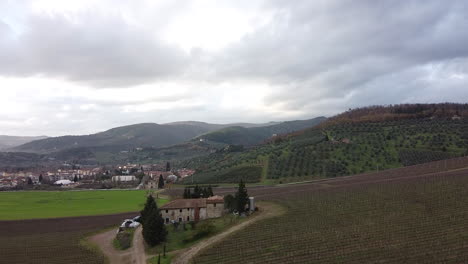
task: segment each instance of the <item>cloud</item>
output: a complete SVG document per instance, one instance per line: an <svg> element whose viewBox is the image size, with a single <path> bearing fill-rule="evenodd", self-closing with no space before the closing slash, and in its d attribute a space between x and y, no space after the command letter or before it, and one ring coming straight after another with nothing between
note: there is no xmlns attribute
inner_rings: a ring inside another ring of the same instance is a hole
<svg viewBox="0 0 468 264"><path fill-rule="evenodd" d="M42 16L29 17L29 26L26 31L15 38L10 36L10 41L4 42L3 57L9 58L0 64L0 72L5 76L22 76L41 75L54 78L61 78L76 82L85 83L97 87L122 87L167 78L178 73L190 64L184 52L179 48L170 46L159 40L151 33L125 23L118 17L99 17L92 14L87 14L74 18L68 18L64 16L56 15L46 17Z"/></svg>
<svg viewBox="0 0 468 264"><path fill-rule="evenodd" d="M129 1L76 1L65 5L53 0L0 3L0 86L17 88L16 93L1 91L7 106L0 106L0 116L10 116L9 125L21 120L29 120L34 134L88 133L119 125L143 122L167 122L188 119L222 123L242 121L259 122L313 117L319 115L332 115L352 107L379 104L422 102L462 101L468 97L468 27L468 3L462 0L444 1L433 0L385 1L361 0L236 1L232 2L187 0L183 2L165 1L143 1L138 6ZM71 106L66 117L59 109L66 104ZM71 120L73 129L63 120ZM18 132L17 127L4 132Z"/></svg>

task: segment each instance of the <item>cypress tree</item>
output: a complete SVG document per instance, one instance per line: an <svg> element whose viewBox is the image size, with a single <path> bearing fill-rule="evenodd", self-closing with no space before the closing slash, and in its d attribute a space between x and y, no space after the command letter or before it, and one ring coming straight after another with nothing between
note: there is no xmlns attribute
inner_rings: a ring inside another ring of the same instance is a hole
<svg viewBox="0 0 468 264"><path fill-rule="evenodd" d="M43 180L43 176L41 173L39 176L39 181L41 184Z"/></svg>
<svg viewBox="0 0 468 264"><path fill-rule="evenodd" d="M144 223L145 220L149 214L152 209L156 207L157 208L156 202L155 201L152 195L149 195L147 198L144 208L140 213L141 217L141 223Z"/></svg>
<svg viewBox="0 0 468 264"><path fill-rule="evenodd" d="M207 189L205 186L203 189L202 187L201 194L202 199L203 198L207 198L208 196Z"/></svg>
<svg viewBox="0 0 468 264"><path fill-rule="evenodd" d="M238 190L235 195L236 205L237 203L237 208L236 208L239 213L241 213L245 212L245 208L249 201L249 197L245 185L242 180L241 180L239 184Z"/></svg>
<svg viewBox="0 0 468 264"><path fill-rule="evenodd" d="M160 175L158 182L158 189L160 189L164 188L164 180L162 175Z"/></svg>
<svg viewBox="0 0 468 264"><path fill-rule="evenodd" d="M214 196L213 189L212 191L212 187L213 186L209 185L207 190L208 196L209 197L210 197Z"/></svg>
<svg viewBox="0 0 468 264"><path fill-rule="evenodd" d="M143 224L143 230L142 234L147 244L152 247L156 246L162 242L166 241L167 234L167 230L165 229L164 220L161 215L159 210L151 195L149 196L147 202L149 206L144 208L149 211L142 216Z"/></svg>
<svg viewBox="0 0 468 264"><path fill-rule="evenodd" d="M187 189L187 199L189 199L193 198L191 193L191 189L189 186Z"/></svg>
<svg viewBox="0 0 468 264"><path fill-rule="evenodd" d="M236 204L234 196L230 194L229 194L224 197L224 203L225 209L227 209L230 211L228 212L233 212L236 208Z"/></svg>
<svg viewBox="0 0 468 264"><path fill-rule="evenodd" d="M197 184L194 189L194 193L192 194L192 198L200 198L201 194L201 191L199 186Z"/></svg>

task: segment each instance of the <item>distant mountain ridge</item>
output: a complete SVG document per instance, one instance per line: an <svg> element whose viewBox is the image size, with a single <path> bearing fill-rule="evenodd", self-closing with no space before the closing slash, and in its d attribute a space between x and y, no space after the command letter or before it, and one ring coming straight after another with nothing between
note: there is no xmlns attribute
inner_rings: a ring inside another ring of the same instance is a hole
<svg viewBox="0 0 468 264"><path fill-rule="evenodd" d="M111 151L118 151L140 147L161 147L175 144L189 140L196 136L210 131L211 129L203 126L189 125L161 125L153 123L143 123L139 124L114 128L106 131L94 134L81 136L68 136L54 137L35 141L10 149L10 151L22 152L47 153L62 151L68 149L88 147L107 147Z"/></svg>
<svg viewBox="0 0 468 264"><path fill-rule="evenodd" d="M79 136L69 136L53 137L34 141L8 149L8 151L17 152L41 153L43 154L75 149L92 148L98 148L113 152L138 148L158 148L165 147L189 141L194 138L215 131L230 128L228 127L242 125L247 127L241 127L247 129L248 133L247 137L258 134L271 136L271 124L295 127L293 124L297 122L310 122L306 121L278 122L272 122L264 124L252 124L248 123L228 124L215 124L193 121L186 121L163 124L149 123L145 123L119 127L95 134ZM249 144L259 139L256 143L260 143L263 138L258 136L248 142ZM264 127L269 127L266 129L261 129ZM262 131L260 134L257 130ZM251 132L256 131L256 134Z"/></svg>
<svg viewBox="0 0 468 264"><path fill-rule="evenodd" d="M22 145L36 140L39 140L47 138L47 136L14 136L0 135L0 150L8 149Z"/></svg>
<svg viewBox="0 0 468 264"><path fill-rule="evenodd" d="M161 125L193 125L205 127L215 130L224 128L231 127L239 126L247 128L256 127L261 127L274 125L279 124L284 122L274 122L274 121L266 123L238 123L218 124L214 124L197 121L178 121L176 122L166 123Z"/></svg>

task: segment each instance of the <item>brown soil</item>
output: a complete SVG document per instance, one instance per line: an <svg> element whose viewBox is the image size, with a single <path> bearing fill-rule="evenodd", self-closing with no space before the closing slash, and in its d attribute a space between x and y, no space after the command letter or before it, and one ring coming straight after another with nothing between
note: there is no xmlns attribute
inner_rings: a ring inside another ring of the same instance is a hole
<svg viewBox="0 0 468 264"><path fill-rule="evenodd" d="M184 250L176 256L176 258L171 262L174 264L185 264L190 262L196 254L205 249L227 238L232 234L241 230L254 223L267 218L278 216L284 213L285 209L278 205L271 203L263 202L259 204L260 210L253 215L249 219L238 225L232 227L224 232L214 236L210 238L200 242L193 246L189 248Z"/></svg>
<svg viewBox="0 0 468 264"><path fill-rule="evenodd" d="M133 217L136 213L126 213L122 214L64 218L11 221L0 221L0 263L11 264L11 263L58 264L68 263L85 264L100 264L104 263L104 257L88 249L81 244L81 240L90 233L98 231L118 224L124 219Z"/></svg>
<svg viewBox="0 0 468 264"><path fill-rule="evenodd" d="M146 260L150 257L146 255L142 234L142 229L140 226L135 232L131 249L123 250L124 251L115 249L112 243L114 238L116 237L117 230L115 229L98 234L91 237L88 240L92 243L98 246L102 252L107 258L111 264L147 264Z"/></svg>

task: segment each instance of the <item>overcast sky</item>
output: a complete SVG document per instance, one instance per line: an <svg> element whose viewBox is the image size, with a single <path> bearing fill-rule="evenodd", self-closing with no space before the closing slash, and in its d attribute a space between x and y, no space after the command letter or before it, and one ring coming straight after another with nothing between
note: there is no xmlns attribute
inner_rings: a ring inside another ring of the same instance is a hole
<svg viewBox="0 0 468 264"><path fill-rule="evenodd" d="M414 102L468 102L468 0L386 0L310 0L278 1L166 0L162 1L86 0L0 0L0 134L19 135L43 135L88 134L123 125L145 122L161 123L185 120L196 120L215 123L258 122L309 118L324 115L329 116L354 107L378 104L392 104Z"/></svg>

